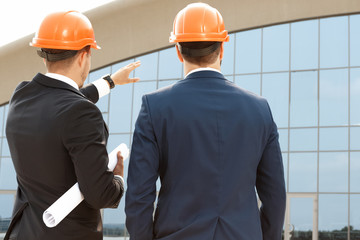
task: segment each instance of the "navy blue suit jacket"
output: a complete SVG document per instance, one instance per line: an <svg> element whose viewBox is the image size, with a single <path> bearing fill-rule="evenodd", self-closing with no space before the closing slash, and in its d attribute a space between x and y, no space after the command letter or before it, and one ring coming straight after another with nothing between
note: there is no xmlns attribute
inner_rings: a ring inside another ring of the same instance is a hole
<svg viewBox="0 0 360 240"><path fill-rule="evenodd" d="M283 225L286 197L282 159L279 145L277 128L266 100L239 87L224 78L223 74L213 71L198 71L175 84L144 96L141 109L136 123L129 166L128 185L126 200L127 227L132 240L148 240L152 239L175 240L280 240ZM156 182L159 175L161 183L154 218L153 213L156 196ZM259 210L256 192L263 204Z"/></svg>

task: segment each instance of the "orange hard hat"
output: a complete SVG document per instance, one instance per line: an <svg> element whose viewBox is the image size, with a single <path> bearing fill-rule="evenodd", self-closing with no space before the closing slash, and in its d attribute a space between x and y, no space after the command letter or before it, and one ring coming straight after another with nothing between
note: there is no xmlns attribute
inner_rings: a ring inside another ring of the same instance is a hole
<svg viewBox="0 0 360 240"><path fill-rule="evenodd" d="M170 42L189 42L208 41L225 42L229 41L229 37L228 33L225 29L224 22L222 17L218 10L204 3L192 3L187 6L179 12L175 18L173 26L173 30L169 39Z"/></svg>
<svg viewBox="0 0 360 240"><path fill-rule="evenodd" d="M58 12L50 14L44 18L42 22L38 31L30 44L30 46L42 48L54 49L73 50L79 50L87 46L91 46L91 48L100 49L95 40L94 31L92 27L91 23L87 17L81 13L76 11L69 11L67 12Z"/></svg>

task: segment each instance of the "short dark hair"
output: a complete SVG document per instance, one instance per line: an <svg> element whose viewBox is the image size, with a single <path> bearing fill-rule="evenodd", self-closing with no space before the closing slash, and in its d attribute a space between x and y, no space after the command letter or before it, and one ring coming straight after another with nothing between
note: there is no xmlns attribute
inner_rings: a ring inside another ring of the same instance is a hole
<svg viewBox="0 0 360 240"><path fill-rule="evenodd" d="M80 52L84 51L89 52L90 50L90 46L87 46L79 50L68 50L54 49L50 49L42 48L41 51L45 53L45 55L38 52L38 54L46 60L48 66L50 66L54 64L54 63L61 62L65 65L63 66L70 66L73 62L75 58L76 55ZM51 56L62 55L67 54L68 56L66 57L65 55L65 58L60 56L59 60L58 58L57 60L55 56L55 60L49 61L49 59L47 59L46 54L53 55Z"/></svg>
<svg viewBox="0 0 360 240"><path fill-rule="evenodd" d="M218 57L220 53L220 50L221 42L182 42L178 44L180 45L179 50L183 58L187 61L194 64L201 66L211 64L215 62ZM197 53L195 52L199 52L201 53L199 54L195 54ZM205 55L201 54L202 53L206 54ZM199 55L201 56L196 56Z"/></svg>

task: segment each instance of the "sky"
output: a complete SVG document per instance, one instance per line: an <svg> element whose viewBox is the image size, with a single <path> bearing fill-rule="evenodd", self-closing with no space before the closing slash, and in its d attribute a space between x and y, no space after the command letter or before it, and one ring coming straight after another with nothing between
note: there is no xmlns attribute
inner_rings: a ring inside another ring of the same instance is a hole
<svg viewBox="0 0 360 240"><path fill-rule="evenodd" d="M113 1L114 0L57 0L59 1L51 0L0 0L0 47L1 47L11 42L28 35L36 32L42 20L47 14L58 11L76 10L82 12L89 10Z"/></svg>

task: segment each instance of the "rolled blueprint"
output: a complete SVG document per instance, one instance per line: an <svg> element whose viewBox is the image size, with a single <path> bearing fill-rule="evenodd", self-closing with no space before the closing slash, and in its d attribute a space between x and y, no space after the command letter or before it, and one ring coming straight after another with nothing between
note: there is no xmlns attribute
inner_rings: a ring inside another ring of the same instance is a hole
<svg viewBox="0 0 360 240"><path fill-rule="evenodd" d="M76 183L56 201L47 209L43 212L43 220L46 226L50 228L55 227L59 223L77 206L84 200L83 194L80 191L78 183ZM117 163L117 152L120 151L122 156L123 156L123 160L127 159L129 155L129 150L126 144L122 143L112 151L109 155L108 169L113 171Z"/></svg>

